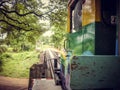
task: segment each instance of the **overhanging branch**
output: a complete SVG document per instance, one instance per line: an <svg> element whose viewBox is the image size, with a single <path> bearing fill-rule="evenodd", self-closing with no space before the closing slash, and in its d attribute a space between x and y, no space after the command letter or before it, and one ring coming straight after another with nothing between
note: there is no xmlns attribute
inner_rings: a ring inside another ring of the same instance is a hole
<svg viewBox="0 0 120 90"><path fill-rule="evenodd" d="M54 6L54 8L42 14L39 14L33 11L30 11L26 13L22 14L21 14L15 10L10 10L12 11L8 10L5 9L1 8L0 7L0 11L3 11L7 13L14 13L18 15L19 16L26 16L30 14L33 14L39 17L43 17L41 16L46 15L51 12L56 8Z"/></svg>
<svg viewBox="0 0 120 90"><path fill-rule="evenodd" d="M19 30L30 31L35 30L33 28L27 29L20 27L10 23L5 20L0 20L0 22L6 23L7 24L11 26L17 30Z"/></svg>
<svg viewBox="0 0 120 90"><path fill-rule="evenodd" d="M0 8L0 10L5 12L8 13L14 13L18 15L19 16L25 16L30 14L34 14L34 12L32 11L28 12L24 14L21 14L19 13L15 10L11 10L11 11L3 9L4 8Z"/></svg>
<svg viewBox="0 0 120 90"><path fill-rule="evenodd" d="M13 27L18 28L19 28L19 27L8 22L4 20L0 20L0 22L3 22Z"/></svg>
<svg viewBox="0 0 120 90"><path fill-rule="evenodd" d="M13 21L18 23L19 24L23 24L17 20L14 19L9 16L5 13L1 11L4 15L5 17Z"/></svg>

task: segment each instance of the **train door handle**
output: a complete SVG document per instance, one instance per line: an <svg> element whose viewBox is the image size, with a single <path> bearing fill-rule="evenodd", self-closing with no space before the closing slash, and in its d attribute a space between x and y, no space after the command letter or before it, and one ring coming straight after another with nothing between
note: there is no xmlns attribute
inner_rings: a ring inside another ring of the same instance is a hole
<svg viewBox="0 0 120 90"><path fill-rule="evenodd" d="M64 48L67 52L70 48L70 41L71 40L67 39L65 40L64 41Z"/></svg>

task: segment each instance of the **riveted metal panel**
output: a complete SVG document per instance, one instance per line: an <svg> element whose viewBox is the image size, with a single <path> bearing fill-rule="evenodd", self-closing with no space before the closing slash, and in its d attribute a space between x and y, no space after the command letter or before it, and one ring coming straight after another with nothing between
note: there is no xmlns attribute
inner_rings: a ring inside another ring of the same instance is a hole
<svg viewBox="0 0 120 90"><path fill-rule="evenodd" d="M72 89L76 89L80 90L85 89L90 89L107 88L120 88L120 61L120 57L110 56L75 56L72 58L71 65L71 81L70 85Z"/></svg>

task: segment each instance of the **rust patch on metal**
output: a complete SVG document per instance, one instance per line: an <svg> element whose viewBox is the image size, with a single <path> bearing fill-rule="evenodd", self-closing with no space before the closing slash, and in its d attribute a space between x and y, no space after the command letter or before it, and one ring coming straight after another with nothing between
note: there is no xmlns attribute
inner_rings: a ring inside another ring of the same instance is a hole
<svg viewBox="0 0 120 90"><path fill-rule="evenodd" d="M74 69L78 68L78 64L75 63L77 62L73 62L73 64L71 64L71 70L76 70Z"/></svg>
<svg viewBox="0 0 120 90"><path fill-rule="evenodd" d="M73 56L73 60L78 60L78 57L77 56Z"/></svg>
<svg viewBox="0 0 120 90"><path fill-rule="evenodd" d="M86 66L81 66L80 65L79 70L85 70L90 69Z"/></svg>

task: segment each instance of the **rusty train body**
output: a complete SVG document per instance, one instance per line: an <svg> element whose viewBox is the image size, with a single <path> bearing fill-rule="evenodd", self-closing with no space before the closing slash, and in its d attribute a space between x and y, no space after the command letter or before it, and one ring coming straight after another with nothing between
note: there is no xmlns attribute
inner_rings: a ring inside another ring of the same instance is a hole
<svg viewBox="0 0 120 90"><path fill-rule="evenodd" d="M118 0L69 0L68 5L68 16L67 29L68 33L67 38L64 43L64 47L67 54L65 59L61 59L61 73L62 85L64 90L120 90L120 1Z"/></svg>

